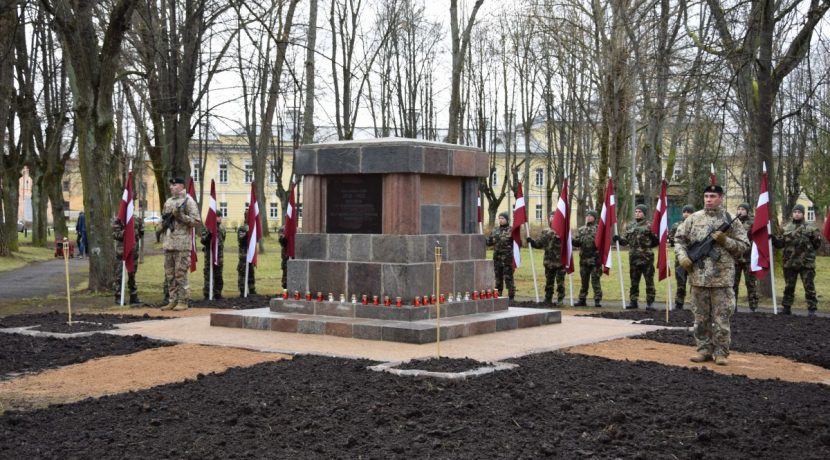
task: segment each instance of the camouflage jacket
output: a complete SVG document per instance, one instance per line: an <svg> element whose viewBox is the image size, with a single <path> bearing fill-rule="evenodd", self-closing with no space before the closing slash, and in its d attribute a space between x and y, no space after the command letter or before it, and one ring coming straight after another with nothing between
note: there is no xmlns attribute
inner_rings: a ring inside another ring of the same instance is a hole
<svg viewBox="0 0 830 460"><path fill-rule="evenodd" d="M812 269L816 269L816 252L822 243L822 238L819 230L815 225L802 221L798 222L790 222L784 227L782 236L773 236L773 244L778 248L783 248L783 267L789 269L799 269L803 268Z"/></svg>
<svg viewBox="0 0 830 460"><path fill-rule="evenodd" d="M579 227L572 242L574 247L580 247L580 265L587 266L594 266L599 264L599 251L595 244L595 239L598 228L596 222Z"/></svg>
<svg viewBox="0 0 830 460"><path fill-rule="evenodd" d="M533 241L530 245L531 247L539 249L544 249L544 266L547 268L557 269L563 266L560 261L561 247L562 240L556 233L549 229L544 229L538 239Z"/></svg>
<svg viewBox="0 0 830 460"><path fill-rule="evenodd" d="M629 259L632 264L641 265L648 265L653 263L654 255L652 248L656 247L660 242L652 232L649 224L644 218L640 221L635 221L630 223L626 228L622 238L620 238L620 244L629 246Z"/></svg>
<svg viewBox="0 0 830 460"><path fill-rule="evenodd" d="M245 259L247 255L249 226L245 223L243 223L237 228L237 233L239 256L240 259Z"/></svg>
<svg viewBox="0 0 830 460"><path fill-rule="evenodd" d="M727 238L723 245L715 242L712 256L703 258L703 268L696 264L688 275L688 280L692 286L707 287L731 287L734 281L735 265L735 257L745 252L749 246L749 241L742 225L738 222L733 222L726 234ZM703 240L727 220L731 220L721 207L711 209L706 209L695 212L684 221L677 229L675 250L678 258L687 257L687 249L691 244Z"/></svg>
<svg viewBox="0 0 830 460"><path fill-rule="evenodd" d="M218 249L218 259L221 264L223 259L224 247L224 243L226 236L226 230L224 226L220 222L217 227L217 232L219 236ZM200 239L201 243L203 246L203 252L207 255L209 252L209 246L211 242L212 237L211 233L206 229L208 228L203 228L201 232Z"/></svg>
<svg viewBox="0 0 830 460"><path fill-rule="evenodd" d="M283 233L279 233L278 241L281 247L281 257L284 259L288 258L288 240L286 236L285 237Z"/></svg>
<svg viewBox="0 0 830 460"><path fill-rule="evenodd" d="M748 216L744 219L739 218L738 221L742 226L746 234L748 239L749 239L751 235L751 231L754 220L752 217ZM749 263L751 255L751 244L744 253L736 257L736 263L739 264L744 265Z"/></svg>
<svg viewBox="0 0 830 460"><path fill-rule="evenodd" d="M125 228L120 225L113 227L113 233L112 233L115 244L116 254L117 258L122 258L123 254L124 243L123 243ZM143 240L144 234L144 228L143 223L140 219L136 218L134 220L134 230L136 243L133 248L133 258L137 260L139 247L139 242Z"/></svg>
<svg viewBox="0 0 830 460"><path fill-rule="evenodd" d="M200 221L199 212L195 201L184 192L181 192L169 198L165 203L163 209L163 213L172 213L174 216L174 230L167 229L164 234L163 247L164 250L178 251L188 251L192 249L192 234L191 229L197 225ZM180 208L180 207L186 199L186 204Z"/></svg>
<svg viewBox="0 0 830 460"><path fill-rule="evenodd" d="M512 261L513 253L512 227L509 225L503 225L493 229L491 235L487 238L486 243L489 246L493 246L494 248L493 260L500 260L506 263L505 261Z"/></svg>
<svg viewBox="0 0 830 460"><path fill-rule="evenodd" d="M680 221L673 223L668 233L668 242L671 247L674 247L675 243L675 235L678 228L683 221L684 220L680 220Z"/></svg>

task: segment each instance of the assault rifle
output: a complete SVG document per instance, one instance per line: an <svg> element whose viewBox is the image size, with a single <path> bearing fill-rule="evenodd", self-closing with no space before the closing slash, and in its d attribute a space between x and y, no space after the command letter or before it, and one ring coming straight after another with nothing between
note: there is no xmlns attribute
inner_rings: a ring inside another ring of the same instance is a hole
<svg viewBox="0 0 830 460"><path fill-rule="evenodd" d="M727 218L732 217L727 214L722 224L717 228L708 233L706 237L702 240L696 241L690 244L687 248L687 257L696 265L700 268L704 268L704 259L708 257L715 261L719 260L720 256L719 252L713 250L716 242L711 236L716 232L727 232L730 228L732 224L739 217L737 216L728 221ZM678 265L676 270L679 276L685 275L685 269Z"/></svg>
<svg viewBox="0 0 830 460"><path fill-rule="evenodd" d="M172 212L162 214L162 233L169 229L171 232L174 231L175 225L175 217L177 212L182 209L186 205L189 195L186 195L185 198L179 206Z"/></svg>

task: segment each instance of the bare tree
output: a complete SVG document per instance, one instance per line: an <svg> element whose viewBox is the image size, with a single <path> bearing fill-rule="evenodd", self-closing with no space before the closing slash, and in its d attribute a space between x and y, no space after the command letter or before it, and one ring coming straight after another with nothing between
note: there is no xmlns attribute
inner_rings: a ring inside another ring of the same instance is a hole
<svg viewBox="0 0 830 460"><path fill-rule="evenodd" d="M20 26L16 0L0 0L0 29L7 32L0 34L0 164L0 223L0 256L10 256L12 251L18 250L17 231L17 221L19 197L19 180L21 176L22 161L14 144L13 128L14 124L9 122L14 119L14 103L16 91L14 85L15 41L15 33L10 33ZM9 131L7 148L6 140L7 126Z"/></svg>
<svg viewBox="0 0 830 460"><path fill-rule="evenodd" d="M458 0L450 0L450 16L451 32L450 37L452 49L451 88L447 142L455 144L459 142L459 134L462 126L461 121L462 108L461 95L461 83L464 65L470 40L471 31L477 14L484 0L476 0L469 17L462 31L458 16Z"/></svg>

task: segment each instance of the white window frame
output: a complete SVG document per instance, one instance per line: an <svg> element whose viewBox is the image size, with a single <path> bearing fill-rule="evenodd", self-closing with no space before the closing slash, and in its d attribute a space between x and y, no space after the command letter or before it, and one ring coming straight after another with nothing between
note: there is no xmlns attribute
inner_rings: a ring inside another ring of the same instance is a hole
<svg viewBox="0 0 830 460"><path fill-rule="evenodd" d="M535 205L535 217L537 222L542 222L544 214L543 213L543 206L540 202Z"/></svg>
<svg viewBox="0 0 830 460"><path fill-rule="evenodd" d="M491 173L491 186L497 186L498 184L498 170L496 167Z"/></svg>
<svg viewBox="0 0 830 460"><path fill-rule="evenodd" d="M229 177L229 168L228 161L223 159L224 160L219 160L218 165L218 178L219 178L218 182L221 184L227 184Z"/></svg>
<svg viewBox="0 0 830 460"><path fill-rule="evenodd" d="M219 214L224 218L228 217L228 213L227 202L220 202L219 205Z"/></svg>
<svg viewBox="0 0 830 460"><path fill-rule="evenodd" d="M269 182L270 184L274 184L278 183L279 178L277 174L277 169L275 163L269 161Z"/></svg>
<svg viewBox="0 0 830 460"><path fill-rule="evenodd" d="M201 165L199 162L195 162L190 166L192 166L191 171L191 179L192 177L194 183L198 183L201 179L200 175Z"/></svg>
<svg viewBox="0 0 830 460"><path fill-rule="evenodd" d="M244 178L244 183L249 184L253 183L254 177L254 170L253 165L251 161L245 161L243 168Z"/></svg>
<svg viewBox="0 0 830 460"><path fill-rule="evenodd" d="M279 208L279 204L276 202L270 202L269 205L269 220L278 220L280 216Z"/></svg>
<svg viewBox="0 0 830 460"><path fill-rule="evenodd" d="M536 168L535 171L535 186L540 187L544 186L544 169L542 168Z"/></svg>
<svg viewBox="0 0 830 460"><path fill-rule="evenodd" d="M807 222L815 222L816 218L815 208L814 206L810 206L806 208L808 209L807 210L805 218Z"/></svg>

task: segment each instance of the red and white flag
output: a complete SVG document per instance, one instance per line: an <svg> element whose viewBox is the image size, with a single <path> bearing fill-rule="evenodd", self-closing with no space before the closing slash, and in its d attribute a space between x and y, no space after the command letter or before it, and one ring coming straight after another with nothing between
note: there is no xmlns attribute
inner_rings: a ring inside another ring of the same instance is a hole
<svg viewBox="0 0 830 460"><path fill-rule="evenodd" d="M604 273L607 275L612 267L611 244L614 232L614 227L617 221L615 206L616 208L613 179L609 174L603 206L600 215L600 219L595 239L595 244L600 253L600 260Z"/></svg>
<svg viewBox="0 0 830 460"><path fill-rule="evenodd" d="M255 183L253 181L251 185L251 190L247 220L247 224L249 229L248 234L247 249L247 253L246 257L247 263L257 266L257 244L262 236L262 232L259 215L259 209L256 197Z"/></svg>
<svg viewBox="0 0 830 460"><path fill-rule="evenodd" d="M522 245L521 240L521 228L527 221L527 216L524 197L523 198L522 185L520 181L517 187L515 204L513 212L512 238L513 240L513 263L512 265L514 269L520 267L521 263L521 257L520 250Z"/></svg>
<svg viewBox="0 0 830 460"><path fill-rule="evenodd" d="M566 269L566 273L574 273L572 240L570 234L570 209L568 195L568 178L565 177L555 212L551 222L551 228L560 238L562 245L560 253L560 262Z"/></svg>
<svg viewBox="0 0 830 460"><path fill-rule="evenodd" d="M191 230L191 249L190 268L190 272L196 271L198 258L197 257L196 234L196 229L194 226ZM187 194L196 202L196 198L194 182L192 176L189 180Z"/></svg>
<svg viewBox="0 0 830 460"><path fill-rule="evenodd" d="M296 184L292 183L289 190L288 203L286 210L284 229L284 235L287 240L287 255L291 258L295 258L295 242L297 229L298 225L296 213L295 190Z"/></svg>
<svg viewBox="0 0 830 460"><path fill-rule="evenodd" d="M132 255L136 243L135 236L134 208L132 188L132 171L130 171L124 188L117 218L124 225L123 246L123 251L122 260L125 262L127 271L133 273L136 269Z"/></svg>
<svg viewBox="0 0 830 460"><path fill-rule="evenodd" d="M765 164L764 163L760 186L760 190L755 212L755 217L751 231L750 237L751 243L750 270L756 278L761 279L767 276L770 268L770 252L769 248L770 228L769 198L767 173Z"/></svg>
<svg viewBox="0 0 830 460"><path fill-rule="evenodd" d="M667 200L667 181L663 179L661 185L661 189L651 227L651 231L658 236L659 243L657 263L658 273L658 280L661 281L667 278L670 273L670 269L668 265L667 254L668 231Z"/></svg>
<svg viewBox="0 0 830 460"><path fill-rule="evenodd" d="M209 206L207 216L205 220L206 228L211 235L210 248L209 248L213 265L218 266L219 246L217 215L217 207L215 187L215 182L212 178L211 182Z"/></svg>
<svg viewBox="0 0 830 460"><path fill-rule="evenodd" d="M828 210L826 215L822 232L824 237L827 241L830 241L830 207L828 207Z"/></svg>
<svg viewBox="0 0 830 460"><path fill-rule="evenodd" d="M713 163L710 163L710 179L711 185L716 185L716 176L714 167Z"/></svg>

